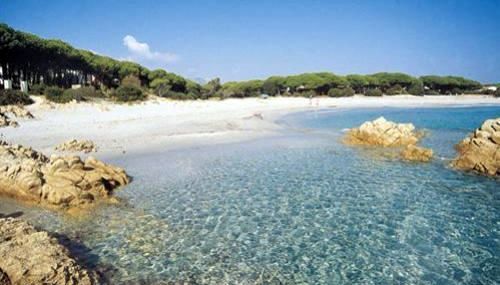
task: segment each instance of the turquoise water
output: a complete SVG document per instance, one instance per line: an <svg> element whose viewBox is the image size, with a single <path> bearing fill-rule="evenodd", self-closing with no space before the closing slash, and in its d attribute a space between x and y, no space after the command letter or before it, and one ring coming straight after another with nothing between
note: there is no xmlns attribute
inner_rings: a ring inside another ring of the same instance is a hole
<svg viewBox="0 0 500 285"><path fill-rule="evenodd" d="M453 146L485 119L500 116L500 107L459 107L418 109L385 108L352 110L327 110L294 114L280 119L279 123L285 126L284 131L275 136L243 143L200 147L138 156L115 157L112 162L125 167L134 178L133 183L117 194L127 203L98 209L89 219L76 220L38 209L30 209L6 200L0 200L0 212L22 211L27 219L49 230L62 233L80 244L71 244L72 251L86 264L101 271L110 284L284 284L498 284L500 280L500 181L455 171L446 166L454 154ZM339 142L344 130L381 115L392 120L412 123L430 132L421 144L434 149L437 158L428 165L396 161L380 156L376 150L346 147Z"/></svg>

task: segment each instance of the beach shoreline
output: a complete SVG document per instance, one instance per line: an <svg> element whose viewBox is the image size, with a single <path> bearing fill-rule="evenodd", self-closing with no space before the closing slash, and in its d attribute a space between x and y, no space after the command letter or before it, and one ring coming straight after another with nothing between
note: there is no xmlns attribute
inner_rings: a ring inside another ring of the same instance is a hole
<svg viewBox="0 0 500 285"><path fill-rule="evenodd" d="M58 153L53 148L61 143L70 139L91 140L95 142L99 152L88 154L100 157L113 157L121 155L170 150L183 147L222 143L236 143L277 133L283 127L276 122L278 118L291 113L315 110L384 107L403 107L407 108L468 106L483 105L500 105L500 99L491 96L477 95L445 96L423 96L399 95L395 96L374 97L358 96L341 98L321 97L311 99L298 97L272 97L267 99L255 98L216 100L176 101L159 98L135 104L119 104L108 102L88 102L59 105L49 105L37 97L35 104L26 107L36 118L28 120L21 119L17 128L1 128L0 132L3 140L14 143L32 147L47 154Z"/></svg>

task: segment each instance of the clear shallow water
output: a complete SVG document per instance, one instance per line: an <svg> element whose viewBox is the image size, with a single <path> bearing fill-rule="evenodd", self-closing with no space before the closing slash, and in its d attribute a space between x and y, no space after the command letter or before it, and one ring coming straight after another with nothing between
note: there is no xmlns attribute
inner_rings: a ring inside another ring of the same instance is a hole
<svg viewBox="0 0 500 285"><path fill-rule="evenodd" d="M106 207L98 210L88 219L69 219L47 211L26 208L7 200L0 200L0 212L24 211L24 217L49 230L61 232L82 245L71 247L82 261L103 271L112 284L148 284L162 281L198 284L497 284L500 279L500 181L447 169L448 160L454 156L453 145L487 118L500 116L500 107L480 107L476 108L388 109L338 110L294 114L281 119L281 123L290 127L280 135L241 144L221 145L133 157L129 156L115 158L113 162L126 168L134 178L134 183L118 193L129 205ZM439 158L428 164L415 164L389 160L379 156L376 151L346 147L338 142L343 130L380 115L392 120L413 122L417 127L429 129L430 135L424 139L423 144L434 149Z"/></svg>

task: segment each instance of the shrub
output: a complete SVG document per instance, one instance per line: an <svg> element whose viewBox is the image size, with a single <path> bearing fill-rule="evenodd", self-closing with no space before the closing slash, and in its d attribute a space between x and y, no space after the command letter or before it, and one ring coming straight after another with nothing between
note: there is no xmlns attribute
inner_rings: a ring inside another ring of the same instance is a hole
<svg viewBox="0 0 500 285"><path fill-rule="evenodd" d="M62 88L56 87L47 87L44 93L47 100L54 102L61 103L66 103L64 102L59 102L61 101L60 97L62 96L64 91Z"/></svg>
<svg viewBox="0 0 500 285"><path fill-rule="evenodd" d="M196 94L192 93L187 93L175 92L171 92L171 97L172 99L181 100L193 100L197 99L197 98Z"/></svg>
<svg viewBox="0 0 500 285"><path fill-rule="evenodd" d="M136 76L132 75L128 75L124 77L121 82L121 85L132 85L137 87L141 87L141 83L140 79Z"/></svg>
<svg viewBox="0 0 500 285"><path fill-rule="evenodd" d="M79 96L85 99L94 98L102 98L105 96L104 95L100 90L96 90L94 87L90 86L85 86L87 87L83 87L76 89L74 89L70 92L76 96Z"/></svg>
<svg viewBox="0 0 500 285"><path fill-rule="evenodd" d="M191 92L189 93L176 92L171 90L165 91L167 92L162 93L161 97L168 98L176 100L194 100L199 98L200 97L196 94Z"/></svg>
<svg viewBox="0 0 500 285"><path fill-rule="evenodd" d="M333 97L349 97L354 95L355 93L354 89L348 87L346 88L331 88L328 92L328 96Z"/></svg>
<svg viewBox="0 0 500 285"><path fill-rule="evenodd" d="M306 90L308 91L296 92L292 93L291 96L296 97L304 97L309 98L317 96L316 92L315 92L312 90Z"/></svg>
<svg viewBox="0 0 500 285"><path fill-rule="evenodd" d="M368 89L365 93L366 96L374 96L379 97L383 95L382 91L380 89L376 88L372 89Z"/></svg>
<svg viewBox="0 0 500 285"><path fill-rule="evenodd" d="M18 90L9 89L7 90L0 90L0 105L28 105L33 103L34 101L26 94Z"/></svg>
<svg viewBox="0 0 500 285"><path fill-rule="evenodd" d="M412 95L423 95L425 91L422 83L421 82L417 82L412 84L408 87L408 93Z"/></svg>
<svg viewBox="0 0 500 285"><path fill-rule="evenodd" d="M124 102L128 102L144 100L146 97L142 89L136 86L132 85L121 85L113 92L112 97L117 101Z"/></svg>
<svg viewBox="0 0 500 285"><path fill-rule="evenodd" d="M83 101L85 101L86 98L82 95L79 89L68 89L64 90L60 88L54 87L52 87L47 89L46 95L45 95L48 100L57 103L67 103L73 101L73 100L78 102Z"/></svg>
<svg viewBox="0 0 500 285"><path fill-rule="evenodd" d="M494 94L495 97L500 97L500 87L498 87Z"/></svg>
<svg viewBox="0 0 500 285"><path fill-rule="evenodd" d="M48 87L44 84L33 84L30 88L30 94L37 95L43 95L45 93L45 89Z"/></svg>
<svg viewBox="0 0 500 285"><path fill-rule="evenodd" d="M464 94L464 90L463 90L459 88L453 88L450 92L451 95L457 95Z"/></svg>
<svg viewBox="0 0 500 285"><path fill-rule="evenodd" d="M426 93L424 94L431 95L441 95L438 91L434 90L428 90L424 92Z"/></svg>
<svg viewBox="0 0 500 285"><path fill-rule="evenodd" d="M403 89L400 85L396 84L397 85L392 86L386 90L385 94L388 95L399 95L403 93Z"/></svg>

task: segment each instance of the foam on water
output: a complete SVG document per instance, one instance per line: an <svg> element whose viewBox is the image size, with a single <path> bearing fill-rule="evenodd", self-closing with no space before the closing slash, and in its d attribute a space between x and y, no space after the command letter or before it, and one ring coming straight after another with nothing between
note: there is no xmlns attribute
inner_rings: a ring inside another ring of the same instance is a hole
<svg viewBox="0 0 500 285"><path fill-rule="evenodd" d="M38 209L30 209L6 200L0 200L1 212L22 210L26 218L49 230L61 232L84 245L73 249L83 262L104 270L112 284L146 284L161 281L208 284L496 284L500 279L499 235L500 225L499 180L458 172L448 168L449 159L454 155L453 145L487 118L500 116L500 107L432 109L374 109L295 114L282 119L282 123L292 127L277 136L240 144L221 145L131 157L116 158L113 162L126 168L134 178L133 183L117 194L127 201L127 205L101 208L88 219L76 220ZM346 147L339 143L343 128L349 128L380 115L402 122L413 122L416 126L431 131L423 144L434 149L439 158L428 164L421 164L393 161L377 155L377 151Z"/></svg>

